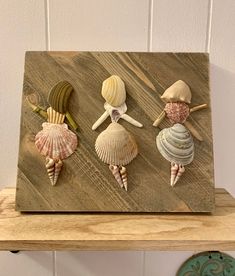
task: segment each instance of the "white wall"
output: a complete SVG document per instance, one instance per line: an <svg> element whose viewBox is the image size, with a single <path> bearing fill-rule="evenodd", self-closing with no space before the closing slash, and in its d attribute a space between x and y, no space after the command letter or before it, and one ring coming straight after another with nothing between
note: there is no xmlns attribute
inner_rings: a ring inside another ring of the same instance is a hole
<svg viewBox="0 0 235 276"><path fill-rule="evenodd" d="M15 185L16 175L19 129L19 120L23 73L24 51L29 50L103 50L136 51L205 51L210 52L211 64L211 78L213 117L215 172L216 187L224 187L235 195L235 184L233 173L235 162L235 150L234 146L235 136L235 31L235 0L229 0L55 0L0 0L0 122L0 187ZM0 258L1 276L21 275L28 276L76 276L104 276L108 275L139 276L173 276L179 266L193 252L81 252L77 253L67 252L21 252L18 256L7 252L0 252Z"/></svg>

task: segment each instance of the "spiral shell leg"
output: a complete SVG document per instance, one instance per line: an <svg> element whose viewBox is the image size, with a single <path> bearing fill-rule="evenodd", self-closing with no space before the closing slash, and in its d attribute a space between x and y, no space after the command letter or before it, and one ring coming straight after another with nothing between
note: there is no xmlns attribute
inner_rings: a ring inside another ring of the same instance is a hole
<svg viewBox="0 0 235 276"><path fill-rule="evenodd" d="M172 162L171 165L171 181L170 183L172 187L173 187L175 183L175 179L178 172L179 166L178 164Z"/></svg>
<svg viewBox="0 0 235 276"><path fill-rule="evenodd" d="M177 183L180 178L185 171L185 170L184 166L180 164L179 167L177 174L175 178L173 186Z"/></svg>
<svg viewBox="0 0 235 276"><path fill-rule="evenodd" d="M52 185L53 186L55 186L57 182L61 169L63 164L61 160L55 161L54 159L47 157L46 160L46 167L48 175L49 178Z"/></svg>
<svg viewBox="0 0 235 276"><path fill-rule="evenodd" d="M54 186L54 175L55 165L55 161L52 159L48 157L46 159L46 167L48 175L49 178L52 185Z"/></svg>
<svg viewBox="0 0 235 276"><path fill-rule="evenodd" d="M119 166L113 165L109 165L109 169L110 169L114 177L120 186L122 189L124 185L123 184L122 178L121 178Z"/></svg>
<svg viewBox="0 0 235 276"><path fill-rule="evenodd" d="M56 185L60 172L62 168L63 164L62 160L59 159L58 162L55 163L54 176L53 182L53 186Z"/></svg>
<svg viewBox="0 0 235 276"><path fill-rule="evenodd" d="M123 165L120 170L120 173L123 185L123 187L127 192L127 183L128 185L127 178L127 171L125 167Z"/></svg>

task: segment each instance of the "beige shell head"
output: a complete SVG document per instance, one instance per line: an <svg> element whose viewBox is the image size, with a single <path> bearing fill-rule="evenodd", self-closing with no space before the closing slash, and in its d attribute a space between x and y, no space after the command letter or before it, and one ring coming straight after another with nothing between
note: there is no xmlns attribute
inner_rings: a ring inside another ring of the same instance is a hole
<svg viewBox="0 0 235 276"><path fill-rule="evenodd" d="M104 163L121 166L122 165L126 165L132 161L136 157L138 153L138 148L136 143L132 135L122 126L116 122L112 122L97 138L95 145L95 148L98 156Z"/></svg>
<svg viewBox="0 0 235 276"><path fill-rule="evenodd" d="M167 89L165 91L161 97L165 102L184 102L190 104L191 102L191 97L192 97L190 88L189 87L184 81L180 80L177 81Z"/></svg>
<svg viewBox="0 0 235 276"><path fill-rule="evenodd" d="M125 102L126 98L126 94L125 85L121 78L119 76L113 75L112 76L108 78L104 81L102 85L102 89L101 93L103 97L106 101L108 103L112 106L116 107L120 106Z"/></svg>

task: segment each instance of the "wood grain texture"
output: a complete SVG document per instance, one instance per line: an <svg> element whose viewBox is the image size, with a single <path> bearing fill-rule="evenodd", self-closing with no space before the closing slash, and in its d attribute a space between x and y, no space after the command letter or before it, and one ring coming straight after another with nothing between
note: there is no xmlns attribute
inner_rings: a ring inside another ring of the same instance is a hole
<svg viewBox="0 0 235 276"><path fill-rule="evenodd" d="M18 179L16 205L17 210L26 211L94 211L117 212L209 212L213 210L214 204L214 194L212 144L210 108L194 113L189 120L203 134L204 142L195 141L196 153L194 161L186 167L186 172L178 184L172 189L170 185L170 164L161 156L156 147L155 139L160 130L151 126L164 106L159 97L165 89L178 79L183 79L191 86L193 96L192 106L204 103L210 103L208 80L208 56L204 54L138 53L90 52L28 52L26 56L22 112ZM144 128L140 129L133 126L124 121L119 122L135 136L139 149L139 156L127 166L129 178L128 193L120 188L111 174L107 166L99 160L94 149L95 141L99 133L107 127L110 122L109 118L97 131L91 131L91 126L104 111L103 105L105 100L100 95L102 81L112 74L118 75L125 81L127 92L127 98L128 114L144 124ZM60 80L68 80L76 89L71 98L69 109L79 126L78 132L79 144L77 151L70 157L64 161L64 166L57 185L53 188L50 184L44 165L44 158L37 151L34 144L34 136L40 130L43 120L31 111L26 101L26 96L32 93L42 107L47 107L47 96L51 87ZM160 127L169 127L169 122L165 121Z"/></svg>
<svg viewBox="0 0 235 276"><path fill-rule="evenodd" d="M50 213L46 214L21 213L14 210L15 198L15 188L6 188L0 192L0 250L100 250L198 250L202 251L211 250L235 250L235 199L223 189L216 189L216 207L213 215L199 214L99 214L54 214Z"/></svg>

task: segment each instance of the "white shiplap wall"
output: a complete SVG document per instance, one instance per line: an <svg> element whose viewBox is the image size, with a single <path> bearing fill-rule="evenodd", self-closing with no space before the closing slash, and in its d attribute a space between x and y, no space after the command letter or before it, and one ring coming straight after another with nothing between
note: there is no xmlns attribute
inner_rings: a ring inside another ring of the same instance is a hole
<svg viewBox="0 0 235 276"><path fill-rule="evenodd" d="M0 187L15 185L16 175L19 129L19 120L23 73L24 51L29 50L93 50L146 51L209 51L211 60L211 79L213 115L215 162L215 178L217 187L225 187L235 195L235 183L233 175L233 169L235 162L235 111L233 100L235 101L235 0L77 0L0 0L0 83L1 87L0 96ZM6 252L0 252L0 276L7 276L38 276L104 276L108 275L137 276L174 276L178 267L192 252L52 252L22 252L16 255Z"/></svg>

